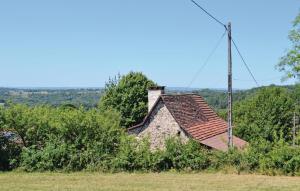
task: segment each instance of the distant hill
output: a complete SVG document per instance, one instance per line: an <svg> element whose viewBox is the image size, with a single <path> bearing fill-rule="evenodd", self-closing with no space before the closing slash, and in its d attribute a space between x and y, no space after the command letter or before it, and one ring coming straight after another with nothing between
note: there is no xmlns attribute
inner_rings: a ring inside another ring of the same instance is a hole
<svg viewBox="0 0 300 191"><path fill-rule="evenodd" d="M71 104L77 106L83 105L83 106L88 108L95 107L99 100L103 92L103 88L44 88L0 88L0 102L5 102L22 103L27 104L32 106L35 105L47 104L51 105L56 106L64 104Z"/></svg>
<svg viewBox="0 0 300 191"><path fill-rule="evenodd" d="M18 103L22 103L27 104L32 106L36 105L47 104L55 106L64 105L70 104L75 106L79 106L81 105L87 108L91 108L96 106L104 90L103 88L0 88L0 103L5 103L9 102ZM204 97L210 106L217 110L221 109L225 109L227 106L227 91L224 89L199 89L193 88L171 87L166 88L167 93L196 93ZM242 100L254 94L258 90L263 87L246 90L234 90L233 95L234 102ZM284 86L289 90L293 90L295 86Z"/></svg>

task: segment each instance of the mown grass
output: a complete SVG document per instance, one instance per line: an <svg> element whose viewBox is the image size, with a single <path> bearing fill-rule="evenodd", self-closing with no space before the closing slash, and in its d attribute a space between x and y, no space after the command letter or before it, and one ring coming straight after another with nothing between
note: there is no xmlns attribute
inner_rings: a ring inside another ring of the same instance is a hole
<svg viewBox="0 0 300 191"><path fill-rule="evenodd" d="M300 191L300 177L272 177L257 175L240 175L215 173L186 174L174 173L163 173L157 174L153 173L145 174L128 174L124 173L112 174L90 173L73 173L69 174L51 173L0 173L0 191L48 191L65 190L80 191L97 191L101 190L114 191L124 190L131 191L168 191L188 191L192 190L211 191L294 191Z"/></svg>

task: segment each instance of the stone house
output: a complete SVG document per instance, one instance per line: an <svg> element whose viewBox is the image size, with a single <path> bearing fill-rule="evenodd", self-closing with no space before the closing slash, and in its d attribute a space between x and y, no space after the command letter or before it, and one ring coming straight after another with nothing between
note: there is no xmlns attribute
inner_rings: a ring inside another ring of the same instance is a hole
<svg viewBox="0 0 300 191"><path fill-rule="evenodd" d="M165 139L176 136L180 138L184 142L191 138L198 141L209 148L225 151L228 150L227 122L220 118L204 100L202 97L196 94L181 94L169 95L164 93L164 87L154 87L148 90L148 114L141 124L132 127L128 129L129 134L135 135L139 138L149 137L152 149L160 149L164 148ZM237 137L233 136L233 143L235 147L240 148L244 147L247 143L247 142Z"/></svg>

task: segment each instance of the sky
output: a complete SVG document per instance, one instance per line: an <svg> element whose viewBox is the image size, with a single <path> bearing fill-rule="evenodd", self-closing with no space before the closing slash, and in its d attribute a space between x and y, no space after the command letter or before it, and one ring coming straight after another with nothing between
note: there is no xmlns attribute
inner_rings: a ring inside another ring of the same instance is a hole
<svg viewBox="0 0 300 191"><path fill-rule="evenodd" d="M189 0L42 0L0 0L0 64L1 68L0 87L103 87L108 79L118 74L125 74L132 70L142 72L158 84L173 87L214 88L225 88L227 84L227 38L223 38L220 45L205 67L201 67L223 33L224 28L207 16ZM215 0L195 0L223 23L232 22L232 35L255 77L260 85L276 84L280 85L296 83L292 80L282 83L280 79L284 75L276 70L275 66L291 45L287 37L293 21L300 9L300 0L286 0L282 1L266 0L229 0L225 1ZM237 89L248 89L256 86L237 54L233 49L233 87Z"/></svg>

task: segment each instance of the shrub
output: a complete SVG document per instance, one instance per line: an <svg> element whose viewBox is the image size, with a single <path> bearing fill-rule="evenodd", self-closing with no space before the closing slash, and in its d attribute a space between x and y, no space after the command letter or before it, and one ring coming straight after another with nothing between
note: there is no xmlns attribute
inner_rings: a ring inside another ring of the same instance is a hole
<svg viewBox="0 0 300 191"><path fill-rule="evenodd" d="M47 141L43 144L38 144L30 146L23 150L21 166L26 170L30 171L37 170L70 170L74 171L86 169L87 168L98 167L106 163L105 161L116 155L119 147L121 138L124 134L123 130L119 127L119 114L113 111L108 111L100 113L95 109L86 111L82 108L78 109L74 109L66 110L61 108L53 110L55 117L48 122L55 133L46 133Z"/></svg>
<svg viewBox="0 0 300 191"><path fill-rule="evenodd" d="M177 170L192 170L197 171L205 169L209 166L209 151L201 147L199 143L195 141L191 140L186 143L182 143L179 139L175 138L172 138L166 141L166 149L164 155L165 159L164 160L166 163L166 169L170 169L173 168Z"/></svg>
<svg viewBox="0 0 300 191"><path fill-rule="evenodd" d="M5 121L5 111L2 106L1 108L0 106L0 171L10 170L14 168L18 165L19 160L19 156L21 152L21 149L19 145L18 145L7 137L7 135L5 135L5 127L4 129Z"/></svg>
<svg viewBox="0 0 300 191"><path fill-rule="evenodd" d="M67 145L59 143L59 141L51 141L53 142L48 142L43 149L39 149L35 146L32 146L28 148L24 148L22 153L21 156L21 162L20 166L25 170L30 172L35 171L51 171L61 169L61 170L66 169L70 169L74 170L78 165L74 165L73 162L75 160L71 160L72 156L73 156L72 149L69 149Z"/></svg>
<svg viewBox="0 0 300 191"><path fill-rule="evenodd" d="M21 153L21 148L16 144L8 139L0 132L0 171L4 171L11 170L17 166L18 166L20 153Z"/></svg>
<svg viewBox="0 0 300 191"><path fill-rule="evenodd" d="M278 144L268 153L260 160L260 169L262 173L270 175L282 174L289 175L299 175L300 169L300 148L291 147L291 146L284 144L285 145L279 144Z"/></svg>
<svg viewBox="0 0 300 191"><path fill-rule="evenodd" d="M115 171L152 171L157 172L170 170L185 171L200 171L208 169L218 170L227 169L233 169L237 172L259 172L271 175L279 174L292 175L300 175L300 148L289 146L283 135L281 140L275 135L273 140L268 140L263 137L254 139L245 150L232 149L226 153L205 148L197 142L191 140L184 143L176 137L166 140L166 149L154 151L150 149L149 139L138 140L132 136L128 136L120 126L120 114L112 110L100 111L96 109L87 110L83 108L63 107L56 108L47 106L28 107L23 105L11 105L10 107L0 109L0 170L9 170L19 167L27 171L78 171L82 170ZM16 133L21 137L22 144L3 135L8 131Z"/></svg>

